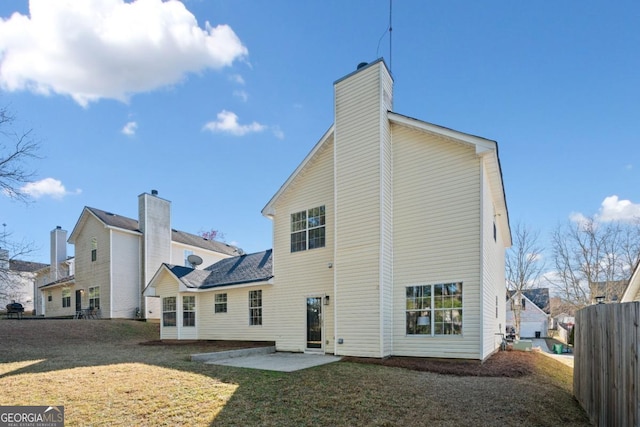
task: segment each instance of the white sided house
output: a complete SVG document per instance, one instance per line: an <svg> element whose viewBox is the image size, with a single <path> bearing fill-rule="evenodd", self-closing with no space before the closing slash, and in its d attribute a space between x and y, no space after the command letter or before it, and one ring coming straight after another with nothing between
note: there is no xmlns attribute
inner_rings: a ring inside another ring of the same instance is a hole
<svg viewBox="0 0 640 427"><path fill-rule="evenodd" d="M621 302L627 302L640 301L640 262L638 262L634 269L628 285L621 298Z"/></svg>
<svg viewBox="0 0 640 427"><path fill-rule="evenodd" d="M516 312L520 311L520 338L546 337L550 328L550 309L549 288L536 288L522 291L518 300L516 292L510 291L507 295L507 305L506 322L507 328L515 327Z"/></svg>
<svg viewBox="0 0 640 427"><path fill-rule="evenodd" d="M507 208L496 142L393 113L393 80L383 59L363 66L335 83L334 123L263 209L263 215L273 220L272 274L253 274L256 281L226 284L212 279L216 286L206 286L212 270L226 271L228 259L208 267L204 273L162 266L145 292L163 299L162 338L262 340L275 341L278 351L329 353L339 355L381 358L391 356L443 357L484 360L499 348L505 323L504 255L511 242Z"/></svg>
<svg viewBox="0 0 640 427"><path fill-rule="evenodd" d="M81 310L91 309L99 310L101 318L133 318L138 316L151 320L159 320L161 310L158 299L142 297L142 292L154 274L163 263L186 265L188 256L194 254L208 264L233 256L240 250L236 247L177 230L171 229L171 202L159 197L155 191L138 195L138 220L90 207L84 208L68 240L75 248L75 276L68 278L63 278L42 288L46 316L71 316Z"/></svg>

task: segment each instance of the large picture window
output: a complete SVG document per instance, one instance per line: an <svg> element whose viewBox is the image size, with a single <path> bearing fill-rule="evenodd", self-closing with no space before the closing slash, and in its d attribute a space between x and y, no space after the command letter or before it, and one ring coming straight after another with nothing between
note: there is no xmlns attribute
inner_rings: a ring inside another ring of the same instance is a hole
<svg viewBox="0 0 640 427"><path fill-rule="evenodd" d="M165 297L162 299L163 321L163 326L166 327L176 326L176 297Z"/></svg>
<svg viewBox="0 0 640 427"><path fill-rule="evenodd" d="M291 214L291 252L295 252L318 248L325 247L325 206L320 206L304 211L298 212Z"/></svg>
<svg viewBox="0 0 640 427"><path fill-rule="evenodd" d="M196 308L195 296L183 296L183 326L187 327L191 327L195 326Z"/></svg>
<svg viewBox="0 0 640 427"><path fill-rule="evenodd" d="M411 286L406 288L406 335L462 335L463 314L462 297L462 282L452 283Z"/></svg>
<svg viewBox="0 0 640 427"><path fill-rule="evenodd" d="M254 326L258 325L262 325L262 290L249 291L249 325Z"/></svg>

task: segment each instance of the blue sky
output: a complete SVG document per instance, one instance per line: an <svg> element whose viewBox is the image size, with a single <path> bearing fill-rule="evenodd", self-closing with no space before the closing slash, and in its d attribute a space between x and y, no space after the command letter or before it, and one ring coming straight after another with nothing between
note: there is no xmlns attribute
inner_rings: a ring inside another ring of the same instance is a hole
<svg viewBox="0 0 640 427"><path fill-rule="evenodd" d="M545 236L559 224L581 215L595 215L601 220L627 220L640 215L640 2L595 0L548 2L395 0L392 11L392 49L389 42L389 1L302 1L186 0L181 2L102 0L69 1L55 0L10 0L0 2L0 103L18 116L12 130L29 130L41 144L41 160L32 162L37 174L31 187L32 203L25 205L0 194L0 219L11 239L33 241L40 248L30 260L48 262L49 231L59 225L71 232L85 205L137 218L137 195L155 189L172 203L172 227L192 233L215 228L225 233L225 240L252 252L272 247L272 223L259 212L333 122L333 82L356 69L357 64L384 57L395 79L394 108L397 113L498 141L511 224L525 223Z"/></svg>

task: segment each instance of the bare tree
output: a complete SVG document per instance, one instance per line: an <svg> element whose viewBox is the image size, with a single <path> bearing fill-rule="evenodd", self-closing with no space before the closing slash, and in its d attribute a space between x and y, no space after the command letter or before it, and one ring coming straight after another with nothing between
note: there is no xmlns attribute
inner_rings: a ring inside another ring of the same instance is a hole
<svg viewBox="0 0 640 427"><path fill-rule="evenodd" d="M535 231L524 225L518 224L515 228L515 232L512 234L513 240L511 248L507 251L506 258L506 271L507 287L512 295L512 307L514 314L515 327L517 336L520 337L520 330L523 292L537 286L545 266L544 260L542 256L543 250L539 243L539 232Z"/></svg>
<svg viewBox="0 0 640 427"><path fill-rule="evenodd" d="M211 229L207 231L200 230L198 234L201 237L208 240L213 240L224 241L225 235L224 237L224 233L218 230L214 229Z"/></svg>
<svg viewBox="0 0 640 427"><path fill-rule="evenodd" d="M36 172L28 166L28 161L39 158L37 154L40 147L38 143L32 138L31 131L21 132L14 131L15 117L5 108L0 108L0 191L11 198L27 202L29 196L21 190L22 185L30 182Z"/></svg>
<svg viewBox="0 0 640 427"><path fill-rule="evenodd" d="M640 223L599 222L594 217L562 226L558 226L552 234L552 241L555 277L550 278L551 283L555 286L564 302L571 304L577 309L593 303L594 294L613 295L619 293L620 288L630 277L633 268L640 258Z"/></svg>
<svg viewBox="0 0 640 427"><path fill-rule="evenodd" d="M11 199L25 202L29 201L29 196L20 189L23 185L29 182L36 172L29 167L29 161L39 158L37 154L40 145L32 138L31 131L21 132L15 132L15 118L7 108L0 108L0 197L7 196ZM2 240L0 242L0 298L9 299L16 292L16 288L22 285L10 268L12 260L23 260L36 249L32 242L14 240L3 230ZM3 223L3 228L7 227Z"/></svg>

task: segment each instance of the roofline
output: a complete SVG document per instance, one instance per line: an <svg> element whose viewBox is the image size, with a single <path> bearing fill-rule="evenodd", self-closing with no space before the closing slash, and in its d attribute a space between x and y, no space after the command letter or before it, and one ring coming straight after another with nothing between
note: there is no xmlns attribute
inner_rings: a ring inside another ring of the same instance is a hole
<svg viewBox="0 0 640 427"><path fill-rule="evenodd" d="M499 177L499 184L496 189L500 194L497 195L501 203L497 206L500 210L499 214L505 213L505 227L501 228L506 239L507 247L512 246L509 215L504 184L504 180L499 155L498 143L496 141L444 127L390 111L388 111L387 116L390 122L439 136L451 139L459 142L468 144L474 147L477 155L482 156L489 156L495 163L494 167Z"/></svg>
<svg viewBox="0 0 640 427"><path fill-rule="evenodd" d="M531 305L532 305L548 317L551 317L550 313L547 313L536 304L535 303L535 302L527 297L524 293L526 291L520 291L521 296L531 303ZM518 291L512 291L515 293L508 299L511 300L516 296L516 295ZM514 310L509 310L512 311Z"/></svg>
<svg viewBox="0 0 640 427"><path fill-rule="evenodd" d="M275 213L274 205L277 200L286 190L296 178L298 175L306 166L334 132L334 125L332 124L328 130L323 135L320 139L294 171L264 207L261 212L263 216L272 219Z"/></svg>
<svg viewBox="0 0 640 427"><path fill-rule="evenodd" d="M259 279L251 281L229 283L227 284L223 284L205 288L189 288L185 286L183 288L183 284L180 280L180 292L191 292L196 293L216 291L229 289L240 288L244 287L257 286L262 284L267 285L273 285L273 276L268 279Z"/></svg>
<svg viewBox="0 0 640 427"><path fill-rule="evenodd" d="M636 264L636 265L624 293L622 295L620 302L634 302L634 298L638 293L639 288L640 290L640 259Z"/></svg>

